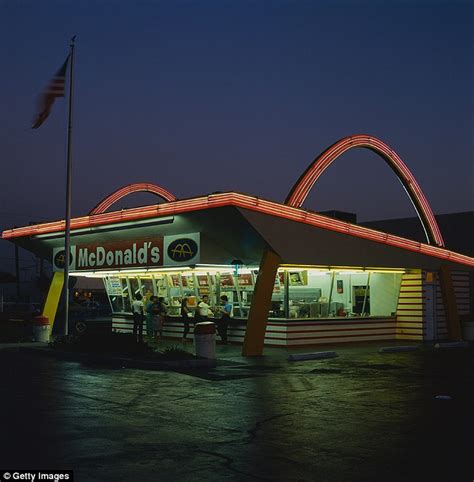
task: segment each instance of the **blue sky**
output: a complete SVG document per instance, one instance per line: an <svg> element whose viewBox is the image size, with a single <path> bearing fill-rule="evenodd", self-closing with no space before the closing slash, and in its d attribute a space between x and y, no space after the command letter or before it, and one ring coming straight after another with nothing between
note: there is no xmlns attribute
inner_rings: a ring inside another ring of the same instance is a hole
<svg viewBox="0 0 474 482"><path fill-rule="evenodd" d="M66 57L70 36L77 35L73 145L73 215L84 214L107 194L128 183L144 181L160 184L181 198L214 191L235 190L281 201L313 158L338 139L351 134L366 133L379 137L396 151L412 171L436 213L473 210L473 156L472 133L473 93L472 8L469 2L365 1L232 1L41 1L0 1L0 56L2 63L0 82L0 152L3 171L0 182L0 228L64 216L66 101L58 100L45 124L35 132L29 128L38 94ZM343 156L323 175L304 205L313 210L341 209L358 213L360 221L415 215L410 203L390 168L372 152L358 149ZM138 195L127 203L153 203L153 196Z"/></svg>

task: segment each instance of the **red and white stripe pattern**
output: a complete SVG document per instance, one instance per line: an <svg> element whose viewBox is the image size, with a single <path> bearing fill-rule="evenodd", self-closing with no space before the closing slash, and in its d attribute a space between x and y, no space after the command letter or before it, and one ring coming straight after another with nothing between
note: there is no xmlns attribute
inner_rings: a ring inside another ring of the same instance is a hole
<svg viewBox="0 0 474 482"><path fill-rule="evenodd" d="M423 284L423 274L420 269L415 272L403 274L400 289L397 310L396 335L396 339L417 340L423 340L424 336L425 322L425 308Z"/></svg>
<svg viewBox="0 0 474 482"><path fill-rule="evenodd" d="M313 320L282 320L270 319L267 324L264 346L280 346L284 347L363 342L400 339L417 341L430 340L441 340L447 338L447 330L444 309L439 281L435 280L435 307L434 320L428 320L426 274L423 270L414 270L403 275L400 288L396 317L384 317ZM469 272L453 271L452 276L459 315L470 313L470 281ZM233 320L228 329L228 340L235 343L243 343L246 329L246 320ZM183 324L177 316L168 320L164 327L163 336L172 339L182 339ZM133 316L125 314L113 316L113 329L122 332L133 332ZM434 322L433 334L428 335L427 324ZM193 339L193 329L191 325L189 339Z"/></svg>
<svg viewBox="0 0 474 482"><path fill-rule="evenodd" d="M381 318L336 319L319 321L315 320L309 321L298 320L292 321L271 319L267 324L264 342L265 346L306 346L341 343L348 343L395 339L396 322L394 318ZM243 343L246 330L246 320L234 320L228 326L228 341L235 343ZM182 339L184 326L180 319L176 317L168 320L164 325L163 336L169 339ZM131 315L114 315L112 327L116 331L126 333L133 333L133 320ZM193 325L190 326L189 340L193 340Z"/></svg>
<svg viewBox="0 0 474 482"><path fill-rule="evenodd" d="M432 336L435 341L446 339L448 335L443 301L439 279L434 282L435 290L434 313L430 315L427 307L429 294L424 272L420 270L416 273L404 274L402 278L397 310L396 335L397 339L418 340L428 340L428 324L434 324ZM452 278L459 316L470 312L470 284L469 271L453 271ZM429 320L430 316L435 317Z"/></svg>
<svg viewBox="0 0 474 482"><path fill-rule="evenodd" d="M49 115L55 99L59 97L64 97L65 93L65 81L67 65L69 60L69 55L63 64L50 81L40 96L38 104L38 110L33 121L32 128L35 129L40 127Z"/></svg>
<svg viewBox="0 0 474 482"><path fill-rule="evenodd" d="M470 313L470 281L469 272L457 271L453 271L451 276L453 284L456 300L457 309L459 315L464 315ZM436 282L436 302L435 307L436 311L437 331L437 339L446 339L448 334L444 306L441 289L439 281Z"/></svg>
<svg viewBox="0 0 474 482"><path fill-rule="evenodd" d="M65 73L58 73L50 80L50 82L46 88L44 94L49 95L56 97L64 97L65 93Z"/></svg>

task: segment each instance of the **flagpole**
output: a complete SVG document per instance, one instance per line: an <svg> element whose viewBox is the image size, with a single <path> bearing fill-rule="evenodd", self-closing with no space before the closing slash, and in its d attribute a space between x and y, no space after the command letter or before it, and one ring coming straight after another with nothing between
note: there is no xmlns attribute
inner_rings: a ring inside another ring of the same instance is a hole
<svg viewBox="0 0 474 482"><path fill-rule="evenodd" d="M71 140L72 134L73 91L73 78L74 56L75 40L76 36L72 36L70 46L70 69L68 121L67 142L67 163L66 186L66 212L65 219L66 223L65 228L65 254L64 277L64 289L63 294L64 300L64 327L63 329L64 335L68 335L68 322L69 300L69 277L70 255L70 235L71 213L72 169Z"/></svg>

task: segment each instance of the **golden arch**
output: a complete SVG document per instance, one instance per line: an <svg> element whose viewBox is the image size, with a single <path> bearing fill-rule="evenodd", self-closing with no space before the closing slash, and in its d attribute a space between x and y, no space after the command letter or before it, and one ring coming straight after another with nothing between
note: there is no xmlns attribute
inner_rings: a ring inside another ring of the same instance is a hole
<svg viewBox="0 0 474 482"><path fill-rule="evenodd" d="M90 211L88 215L92 215L104 213L109 207L127 195L138 192L148 192L156 195L168 202L178 200L175 196L163 188L154 184L146 183L139 183L127 185L115 191L105 198Z"/></svg>
<svg viewBox="0 0 474 482"><path fill-rule="evenodd" d="M319 177L332 163L338 157L349 150L355 148L366 148L376 153L383 158L398 177L409 197L416 211L424 230L428 243L444 247L444 242L437 222L427 200L413 175L395 151L379 139L368 135L355 135L342 138L319 155L308 167L293 186L284 203L294 207L301 207L308 194Z"/></svg>
<svg viewBox="0 0 474 482"><path fill-rule="evenodd" d="M172 251L174 256L177 257L184 257L188 256L193 255L193 251L188 243L179 243L172 249L170 250Z"/></svg>

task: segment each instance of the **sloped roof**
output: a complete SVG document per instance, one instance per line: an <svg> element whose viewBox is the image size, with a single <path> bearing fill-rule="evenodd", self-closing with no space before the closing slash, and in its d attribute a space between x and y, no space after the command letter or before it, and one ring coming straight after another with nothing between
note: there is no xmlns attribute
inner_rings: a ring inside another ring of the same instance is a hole
<svg viewBox="0 0 474 482"><path fill-rule="evenodd" d="M321 263L311 262L310 264L394 266L405 267L412 266L436 269L443 263L449 263L459 268L474 269L474 258L441 248L331 218L303 209L235 192L220 193L112 212L75 218L71 220L71 230L93 230L99 227L116 225L121 226L137 221L196 212L208 212L211 217L214 209L226 207L238 208L247 220L261 235L275 251L281 254L288 263L302 263L302 248L308 251L314 246L316 252L325 253L324 259L320 255ZM65 221L48 223L7 230L2 233L2 237L20 244L22 239L29 238L32 242L36 236L63 236ZM228 226L228 235L232 236L232 226Z"/></svg>

